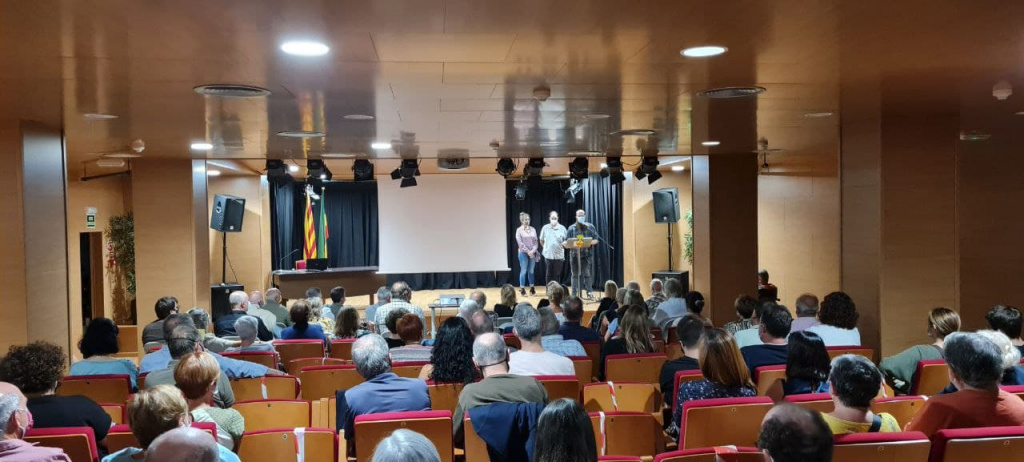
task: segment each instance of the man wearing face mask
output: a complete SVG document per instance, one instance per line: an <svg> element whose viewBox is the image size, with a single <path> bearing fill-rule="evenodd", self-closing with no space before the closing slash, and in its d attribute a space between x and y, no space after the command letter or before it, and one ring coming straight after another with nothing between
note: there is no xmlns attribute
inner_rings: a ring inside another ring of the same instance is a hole
<svg viewBox="0 0 1024 462"><path fill-rule="evenodd" d="M3 435L0 439L0 462L48 462L57 461L70 462L69 458L61 449L38 446L25 442L23 438L32 425L32 419L27 407L27 400L17 387L9 383L0 382L0 421L3 425Z"/></svg>
<svg viewBox="0 0 1024 462"><path fill-rule="evenodd" d="M559 217L557 212L553 211L549 215L549 223L542 227L539 238L543 256L545 260L545 275L546 279L545 284L553 281L560 282L563 269L563 264L565 260L565 249L563 246L567 236L567 229L559 223Z"/></svg>
<svg viewBox="0 0 1024 462"><path fill-rule="evenodd" d="M567 249L574 249L577 237L591 238L590 245L580 248L579 262L577 262L576 250L570 250L570 264L572 275L572 287L574 296L583 298L580 294L585 291L587 300L594 300L591 292L593 285L592 247L598 243L596 230L592 224L586 222L586 212L582 209L576 211L576 222L568 228L567 239L563 245Z"/></svg>

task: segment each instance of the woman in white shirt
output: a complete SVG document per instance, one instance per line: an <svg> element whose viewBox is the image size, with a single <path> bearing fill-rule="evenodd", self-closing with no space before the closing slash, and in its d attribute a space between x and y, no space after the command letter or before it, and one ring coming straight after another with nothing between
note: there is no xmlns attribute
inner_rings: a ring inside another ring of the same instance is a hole
<svg viewBox="0 0 1024 462"><path fill-rule="evenodd" d="M861 346L861 338L857 326L858 314L853 300L846 294L842 292L834 292L827 295L821 303L818 315L821 324L807 329L807 331L816 333L821 337L826 346Z"/></svg>

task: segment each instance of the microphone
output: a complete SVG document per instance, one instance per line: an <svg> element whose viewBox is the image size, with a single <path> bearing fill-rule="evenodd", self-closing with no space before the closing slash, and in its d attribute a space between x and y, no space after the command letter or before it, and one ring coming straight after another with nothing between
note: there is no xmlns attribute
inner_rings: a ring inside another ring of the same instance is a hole
<svg viewBox="0 0 1024 462"><path fill-rule="evenodd" d="M302 249L296 249L282 257L279 262L279 267L283 266L283 262L289 257L297 252Z"/></svg>

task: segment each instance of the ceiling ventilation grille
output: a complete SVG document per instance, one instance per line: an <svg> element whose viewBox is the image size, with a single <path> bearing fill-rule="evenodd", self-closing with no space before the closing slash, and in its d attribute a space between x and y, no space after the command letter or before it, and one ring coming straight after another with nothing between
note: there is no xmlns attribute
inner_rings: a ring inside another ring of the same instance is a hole
<svg viewBox="0 0 1024 462"><path fill-rule="evenodd" d="M704 90L698 93L698 96L713 99L729 99L750 97L754 97L766 91L765 88L757 86L750 86L746 87L726 87Z"/></svg>
<svg viewBox="0 0 1024 462"><path fill-rule="evenodd" d="M264 88L254 86L234 84L211 84L194 87L194 91L200 95L217 97L234 98L256 98L269 96L272 92Z"/></svg>

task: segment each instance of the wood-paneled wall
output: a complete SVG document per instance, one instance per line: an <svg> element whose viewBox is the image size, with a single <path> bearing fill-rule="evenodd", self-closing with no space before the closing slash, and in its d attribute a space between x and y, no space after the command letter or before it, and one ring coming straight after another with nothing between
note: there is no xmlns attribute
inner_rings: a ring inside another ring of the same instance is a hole
<svg viewBox="0 0 1024 462"><path fill-rule="evenodd" d="M0 354L5 354L11 345L24 344L28 341L27 325L23 206L22 199L22 173L20 168L15 168L0 184L0 194L5 200L0 201L0 216L5 217L0 222L0 255L4 255L5 261L0 267L0 290L4 294L4 301L0 306L0 316L3 320L0 324ZM0 120L0 160L6 165L21 165L21 131L19 122L14 120Z"/></svg>

